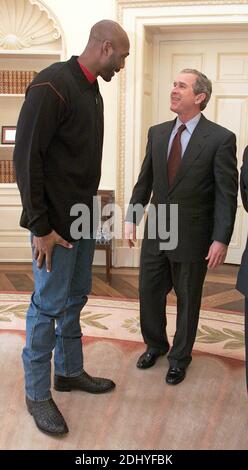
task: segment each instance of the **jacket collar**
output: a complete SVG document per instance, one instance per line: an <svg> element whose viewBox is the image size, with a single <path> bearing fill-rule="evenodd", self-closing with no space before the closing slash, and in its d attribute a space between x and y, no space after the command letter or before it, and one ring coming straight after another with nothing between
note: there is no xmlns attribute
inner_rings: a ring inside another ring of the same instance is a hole
<svg viewBox="0 0 248 470"><path fill-rule="evenodd" d="M94 83L90 83L87 79L82 70L78 62L78 56L72 56L67 62L71 72L75 79L79 87L82 92L86 91L88 89L95 89L97 93L98 91L99 93L99 88L97 79Z"/></svg>

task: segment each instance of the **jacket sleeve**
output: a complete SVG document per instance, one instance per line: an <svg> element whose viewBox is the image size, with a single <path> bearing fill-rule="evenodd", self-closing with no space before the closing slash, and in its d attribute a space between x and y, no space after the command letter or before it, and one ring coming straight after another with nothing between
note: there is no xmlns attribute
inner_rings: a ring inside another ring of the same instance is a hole
<svg viewBox="0 0 248 470"><path fill-rule="evenodd" d="M243 163L241 168L240 179L240 186L242 202L245 210L248 212L248 146L247 146L244 151L243 158Z"/></svg>
<svg viewBox="0 0 248 470"><path fill-rule="evenodd" d="M16 171L17 183L21 196L24 217L28 220L28 228L37 236L43 236L53 231L48 217L48 210L44 187L45 181L44 164L48 147L56 133L58 127L63 115L66 106L62 96L58 93L52 85L48 83L37 84L29 89L18 119L15 148L13 157Z"/></svg>
<svg viewBox="0 0 248 470"><path fill-rule="evenodd" d="M148 138L146 150L146 153L137 182L134 187L131 198L129 204L125 220L132 223L139 224L143 216L145 208L149 201L151 196L153 181L152 153L152 144L151 127L148 132Z"/></svg>
<svg viewBox="0 0 248 470"><path fill-rule="evenodd" d="M214 227L212 239L223 243L227 245L229 244L233 231L237 206L238 181L238 177L236 153L236 138L233 133L229 133L223 140L223 143L219 145L215 156L214 163L215 193Z"/></svg>

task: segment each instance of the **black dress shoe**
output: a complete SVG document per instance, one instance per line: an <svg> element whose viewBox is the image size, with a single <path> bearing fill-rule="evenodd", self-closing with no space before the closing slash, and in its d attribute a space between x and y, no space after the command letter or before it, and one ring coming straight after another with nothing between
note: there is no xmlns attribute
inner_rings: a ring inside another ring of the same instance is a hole
<svg viewBox="0 0 248 470"><path fill-rule="evenodd" d="M152 367L156 362L158 358L159 357L164 355L168 352L164 352L159 350L157 351L151 350L148 348L139 358L137 362L137 367L141 369L146 369Z"/></svg>
<svg viewBox="0 0 248 470"><path fill-rule="evenodd" d="M186 370L187 369L183 368L170 367L167 373L166 378L166 383L171 385L175 385L183 381L185 377L186 373Z"/></svg>
<svg viewBox="0 0 248 470"><path fill-rule="evenodd" d="M67 377L55 375L54 382L54 387L56 391L67 392L74 390L79 390L87 392L96 394L105 393L115 388L115 384L112 380L98 377L93 377L89 375L84 371L78 376L74 377Z"/></svg>
<svg viewBox="0 0 248 470"><path fill-rule="evenodd" d="M37 426L41 431L47 434L54 436L61 436L65 434L69 431L66 423L63 417L52 398L44 401L34 401L26 397L26 403L28 411L32 415Z"/></svg>

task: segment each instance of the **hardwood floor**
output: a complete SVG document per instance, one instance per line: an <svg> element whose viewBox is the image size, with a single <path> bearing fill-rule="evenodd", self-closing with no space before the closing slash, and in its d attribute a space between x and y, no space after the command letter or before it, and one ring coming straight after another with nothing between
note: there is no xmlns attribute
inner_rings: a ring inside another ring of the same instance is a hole
<svg viewBox="0 0 248 470"><path fill-rule="evenodd" d="M235 288L238 266L225 264L207 273L203 291L202 308L218 308L240 312L244 312L244 302L243 297ZM106 283L105 266L93 266L93 280L92 293L93 295L135 299L138 299L138 268L112 268L111 284ZM33 277L31 264L25 263L0 263L0 291L33 291ZM174 294L170 292L168 300L173 305L177 302Z"/></svg>

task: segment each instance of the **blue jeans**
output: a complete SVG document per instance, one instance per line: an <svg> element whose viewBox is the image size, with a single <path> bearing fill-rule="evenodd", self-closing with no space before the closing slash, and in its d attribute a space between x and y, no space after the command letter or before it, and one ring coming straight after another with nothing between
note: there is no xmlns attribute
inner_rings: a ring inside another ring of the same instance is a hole
<svg viewBox="0 0 248 470"><path fill-rule="evenodd" d="M52 257L52 269L50 273L46 271L45 261L42 268L38 270L36 260L33 260L33 267L35 287L27 314L26 327L26 345L22 353L25 375L26 394L31 400L42 401L51 398L51 362L52 352L55 347L54 359L56 375L67 376L78 376L83 370L83 359L80 320L80 312L87 301L87 296L90 292L92 280L91 269L94 254L95 240L82 240L73 243L73 249L67 249L59 245L55 245Z"/></svg>

